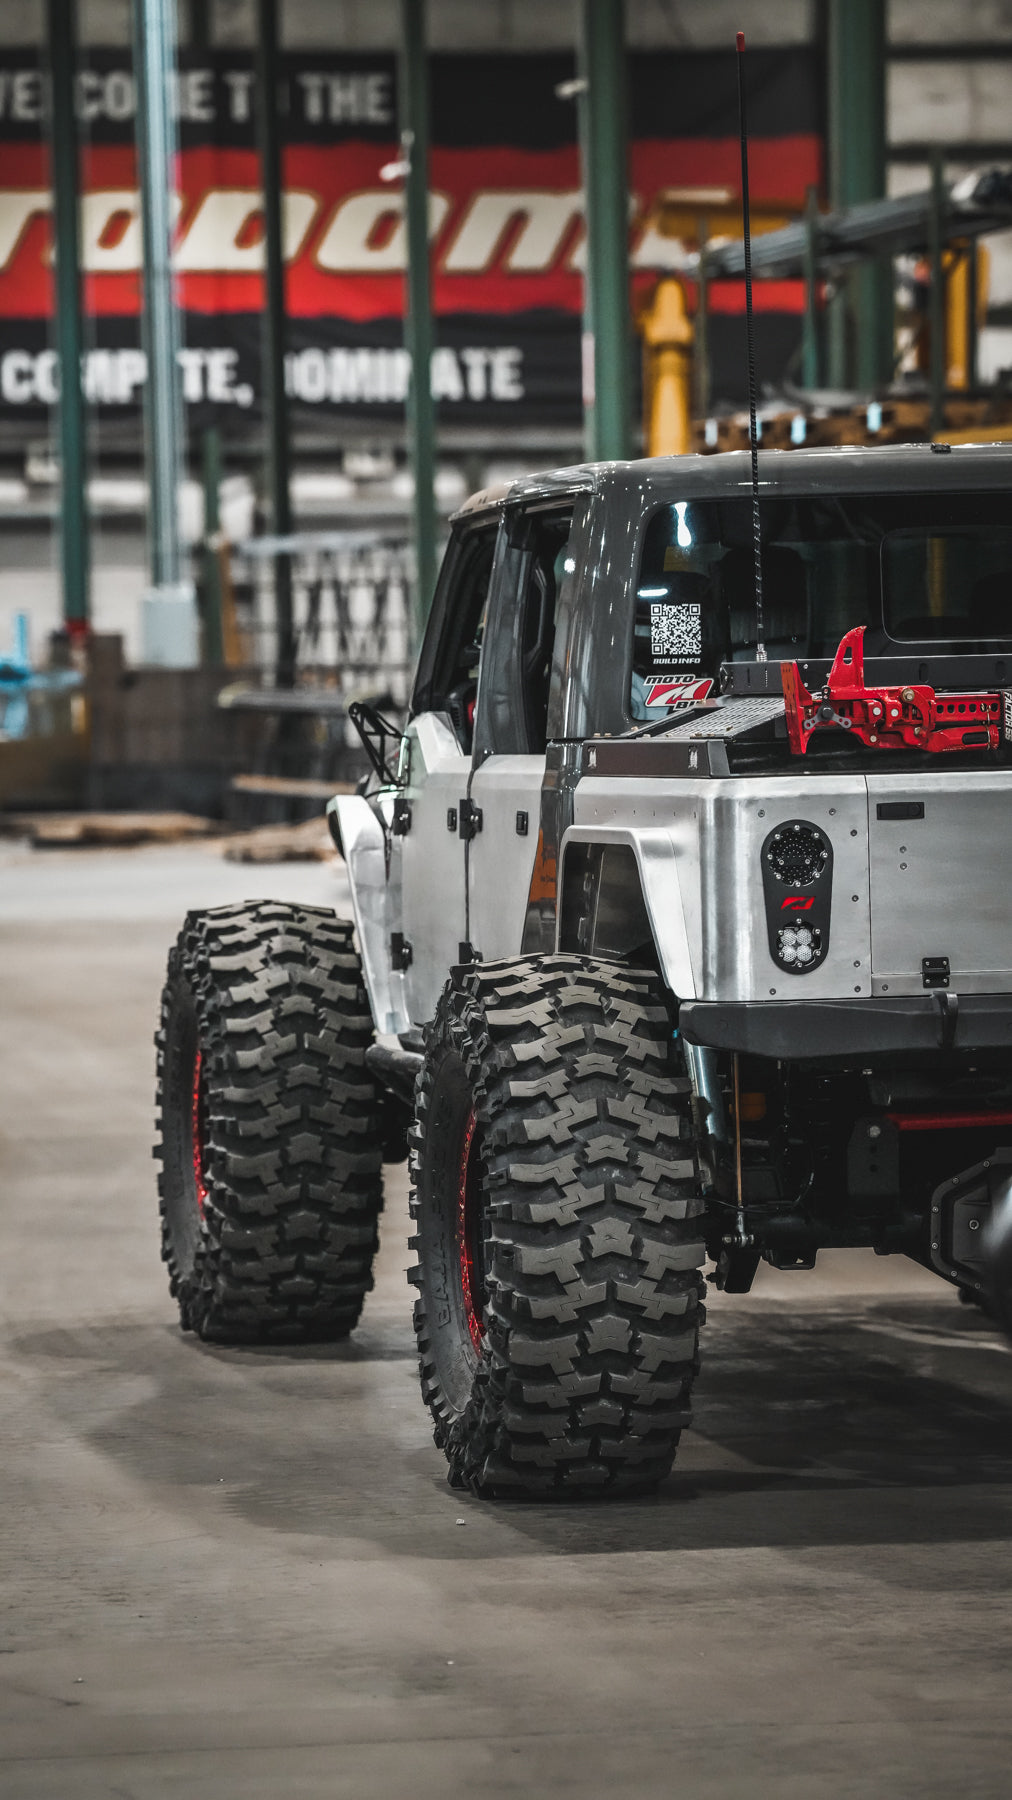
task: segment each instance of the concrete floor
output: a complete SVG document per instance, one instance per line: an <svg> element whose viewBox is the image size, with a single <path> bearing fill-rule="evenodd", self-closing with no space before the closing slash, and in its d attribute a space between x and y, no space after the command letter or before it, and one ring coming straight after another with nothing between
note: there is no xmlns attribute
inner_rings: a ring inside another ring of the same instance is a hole
<svg viewBox="0 0 1012 1800"><path fill-rule="evenodd" d="M342 903L342 877L329 866L239 869L200 849L38 854L0 846L0 1171L0 1401L3 1654L0 1658L0 1795L5 1800L183 1800L564 1795L737 1800L737 1796L1005 1799L1011 1790L1007 1647L1012 1636L1010 1349L977 1315L908 1263L827 1255L813 1276L766 1276L747 1301L714 1297L695 1418L673 1477L654 1500L602 1508L491 1506L450 1492L418 1392L405 1281L405 1175L391 1170L378 1281L361 1329L346 1348L236 1353L180 1336L158 1259L151 1138L153 1021L167 944L187 906L258 894Z"/></svg>

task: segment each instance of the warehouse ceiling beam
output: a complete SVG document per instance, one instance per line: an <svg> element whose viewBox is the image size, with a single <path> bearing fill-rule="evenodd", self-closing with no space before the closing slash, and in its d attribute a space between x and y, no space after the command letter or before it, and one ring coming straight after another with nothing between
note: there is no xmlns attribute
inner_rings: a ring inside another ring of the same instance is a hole
<svg viewBox="0 0 1012 1800"><path fill-rule="evenodd" d="M172 103L175 73L175 16L173 0L133 0L134 50L137 91L137 138L140 176L144 263L143 337L147 366L144 400L145 441L149 492L149 551L151 584L141 604L142 657L146 662L178 667L195 667L199 659L199 637L195 590L185 573L178 519L178 492L184 444L183 409L179 363L180 329L173 284L172 257L175 133Z"/></svg>
<svg viewBox="0 0 1012 1800"><path fill-rule="evenodd" d="M50 73L50 134L55 244L55 323L60 376L59 426L61 486L60 541L63 618L72 636L85 634L89 617L89 542L86 503L86 450L84 405L82 393L82 323L77 126L74 100L76 73L76 0L47 0L47 15Z"/></svg>
<svg viewBox="0 0 1012 1800"><path fill-rule="evenodd" d="M425 0L401 0L401 44L398 69L398 105L402 161L391 170L403 175L407 244L407 270L404 341L410 360L411 378L407 404L408 454L414 485L414 530L416 565L415 611L418 634L423 629L431 605L436 573L436 513L434 493L436 430L430 373L434 340L431 291L428 177L429 155L429 108Z"/></svg>
<svg viewBox="0 0 1012 1800"><path fill-rule="evenodd" d="M274 537L288 538L293 530L290 475L290 429L285 377L286 315L281 206L281 154L278 101L279 61L276 0L256 0L257 18L256 77L257 125L263 201L265 268L265 294L262 361L271 526ZM276 644L276 681L280 688L294 685L296 656L290 553L281 550L274 559L274 581Z"/></svg>

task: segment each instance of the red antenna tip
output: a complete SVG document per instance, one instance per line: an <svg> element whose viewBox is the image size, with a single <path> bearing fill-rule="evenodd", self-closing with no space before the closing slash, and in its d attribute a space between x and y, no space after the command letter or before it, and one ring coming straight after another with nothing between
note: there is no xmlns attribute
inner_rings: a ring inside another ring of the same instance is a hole
<svg viewBox="0 0 1012 1800"><path fill-rule="evenodd" d="M744 51L745 45L745 37L744 32L738 31L736 35L736 41L737 51L740 53Z"/></svg>

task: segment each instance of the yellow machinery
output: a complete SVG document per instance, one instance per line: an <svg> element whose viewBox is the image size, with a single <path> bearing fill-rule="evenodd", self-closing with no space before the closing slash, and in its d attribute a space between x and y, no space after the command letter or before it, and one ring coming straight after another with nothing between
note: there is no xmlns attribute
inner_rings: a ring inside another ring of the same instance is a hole
<svg viewBox="0 0 1012 1800"><path fill-rule="evenodd" d="M1012 224L1012 176L992 170L939 199L933 192L866 204L843 213L802 217L783 202L753 208L753 267L758 276L807 277L813 316L816 294L826 276L869 255L919 255L914 272L915 304L905 318L897 316L897 354L908 367L942 382L931 402L890 396L879 409L891 412L887 434L874 421L876 409L856 405L813 432L769 431L764 424L764 443L916 441L939 435L952 442L1012 438L1012 411L1003 399L976 396L976 337L986 311L989 259L979 237ZM697 341L699 323L706 318L706 284L695 283L700 302L693 316L685 283L679 274L662 273L636 319L643 346L643 442L646 455L679 454L704 447L699 420L708 411L706 345ZM721 225L740 232L740 203L727 191L670 189L659 195L647 223L656 235L704 252L707 279L735 279L741 275L741 242L720 232ZM747 442L747 427L724 419L706 447L729 448ZM931 353L932 316L943 324L944 356L936 360ZM932 269L942 289L942 307L932 306ZM932 236L936 249L924 255ZM945 411L944 394L953 396Z"/></svg>

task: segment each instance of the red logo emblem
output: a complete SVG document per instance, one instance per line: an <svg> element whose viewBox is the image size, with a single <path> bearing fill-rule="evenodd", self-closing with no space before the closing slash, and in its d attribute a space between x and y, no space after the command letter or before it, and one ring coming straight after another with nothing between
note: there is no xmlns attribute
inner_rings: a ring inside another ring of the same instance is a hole
<svg viewBox="0 0 1012 1800"><path fill-rule="evenodd" d="M800 895L793 895L785 898L782 903L781 910L807 911L812 909L814 905L814 896L807 897Z"/></svg>

